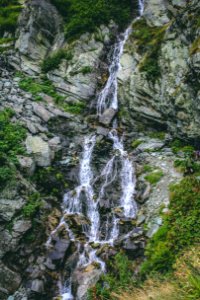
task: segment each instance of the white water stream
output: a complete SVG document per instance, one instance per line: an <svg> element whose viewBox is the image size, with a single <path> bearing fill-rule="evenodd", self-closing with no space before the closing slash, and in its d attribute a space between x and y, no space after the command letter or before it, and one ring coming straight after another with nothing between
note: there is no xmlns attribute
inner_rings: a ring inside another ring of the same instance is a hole
<svg viewBox="0 0 200 300"><path fill-rule="evenodd" d="M134 196L136 180L133 165L129 158L128 153L124 150L123 139L119 137L116 128L116 121L113 121L113 127L109 133L108 138L113 142L113 155L101 171L99 176L101 183L99 190L94 192L94 187L95 179L92 170L92 159L93 153L96 143L96 133L85 137L82 155L80 162L79 177L79 186L65 194L63 204L63 216L57 228L52 233L46 245L50 244L53 236L60 226L64 225L69 233L70 239L76 243L77 249L81 248L78 241L75 238L67 223L65 216L75 214L88 218L90 226L83 226L82 230L88 241L85 243L83 251L79 251L79 259L77 264L77 268L84 267L94 262L98 263L103 271L105 271L105 263L96 255L96 251L91 247L90 243L101 244L108 244L113 245L119 236L119 217L115 215L114 210L112 210L112 215L107 217L107 220L102 224L99 208L100 201L104 198L106 189L109 186L119 177L121 196L115 204L115 208L121 208L124 217L129 218L135 218L137 211L137 206L134 200ZM104 88L99 95L97 102L97 111L98 117L102 115L106 109L111 107L118 110L118 88L117 77L120 66L120 59L123 53L124 47L131 31L131 25L124 33L119 35L118 39L113 49L112 61L109 70L109 78ZM59 282L60 291L63 300L70 300L74 299L71 286L71 278L64 285ZM139 0L139 6L140 16L143 12L143 1ZM120 161L121 171L115 169L115 164L116 160ZM102 238L101 230L102 226L104 233ZM83 192L85 197L82 197Z"/></svg>

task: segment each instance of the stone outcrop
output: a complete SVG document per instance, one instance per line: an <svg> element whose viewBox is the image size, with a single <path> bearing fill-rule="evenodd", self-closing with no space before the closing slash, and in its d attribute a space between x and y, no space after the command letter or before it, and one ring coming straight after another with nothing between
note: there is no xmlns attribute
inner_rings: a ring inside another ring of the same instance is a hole
<svg viewBox="0 0 200 300"><path fill-rule="evenodd" d="M120 99L122 110L122 121L132 127L142 124L161 130L167 129L173 134L182 138L199 139L199 96L198 85L199 87L198 75L200 71L200 55L198 43L199 29L194 20L199 13L199 5L198 1L191 1L187 4L183 1L179 1L180 6L178 11L175 1L174 4L173 16L171 13L168 1L152 1L146 1L143 20L147 20L147 25L136 25L138 21L133 26L133 33L130 37L121 60L122 67L119 73L119 85ZM138 45L140 44L140 37L135 37L134 30L142 35L142 30L146 30L146 34L150 36L152 27L155 33L153 43L153 52L148 52L148 49L142 52ZM149 70L155 65L156 72L159 74L154 81L154 74ZM163 30L166 32L161 39L156 39L156 31L158 35ZM147 56L152 55L151 61L151 65L148 65Z"/></svg>

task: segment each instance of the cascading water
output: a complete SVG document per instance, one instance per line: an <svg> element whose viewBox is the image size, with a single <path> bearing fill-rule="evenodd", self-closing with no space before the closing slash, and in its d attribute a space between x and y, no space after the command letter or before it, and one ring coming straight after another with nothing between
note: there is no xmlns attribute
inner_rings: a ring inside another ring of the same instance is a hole
<svg viewBox="0 0 200 300"><path fill-rule="evenodd" d="M79 178L79 186L72 191L70 191L64 196L63 207L63 216L57 228L52 232L47 244L48 246L51 242L51 238L60 226L65 226L71 240L75 242L79 253L79 259L75 268L82 268L94 262L100 265L101 270L105 272L105 264L96 254L96 250L92 248L91 243L102 244L108 244L112 246L119 236L119 225L120 217L115 214L115 210L113 208L110 215L106 216L106 220L102 221L100 213L99 204L105 195L107 187L111 186L114 181L118 178L120 187L121 195L114 205L114 208L121 208L123 217L133 219L137 213L137 206L134 200L135 185L136 180L132 163L126 151L124 150L123 139L119 137L116 129L117 123L116 118L113 122L113 126L108 135L108 139L113 142L113 155L105 165L97 178L94 178L92 170L92 157L96 142L97 137L96 134L85 137L82 156L80 161ZM110 75L104 88L99 95L97 102L97 115L101 116L107 108L112 108L118 111L118 88L117 77L120 66L120 60L127 39L131 31L131 25L124 34L120 34L116 43L113 48L112 61L109 70ZM85 215L89 221L88 226L83 226L82 230L87 240L82 248L80 243L74 236L67 223L65 216L74 214L81 215ZM69 279L63 284L60 283L59 289L63 300L70 300L74 299L72 294L71 279ZM143 1L139 0L139 10L141 16L143 12ZM99 178L101 183L97 191L94 188L95 183ZM120 171L116 169L115 165L116 161L120 163Z"/></svg>

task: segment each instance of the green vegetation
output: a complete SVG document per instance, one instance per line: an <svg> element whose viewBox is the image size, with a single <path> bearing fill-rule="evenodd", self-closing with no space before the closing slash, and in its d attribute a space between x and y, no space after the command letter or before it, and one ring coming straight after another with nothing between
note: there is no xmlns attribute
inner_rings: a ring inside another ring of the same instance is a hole
<svg viewBox="0 0 200 300"><path fill-rule="evenodd" d="M163 175L164 175L162 170L156 170L146 175L145 178L147 181L153 185L155 185L159 182Z"/></svg>
<svg viewBox="0 0 200 300"><path fill-rule="evenodd" d="M88 291L88 300L99 299L112 299L111 294L114 290L115 292L118 290L126 287L132 283L132 276L133 270L131 262L123 252L121 252L116 255L115 256L111 262L110 260L109 270L110 270L107 274L103 275L102 276L98 283L92 288Z"/></svg>
<svg viewBox="0 0 200 300"><path fill-rule="evenodd" d="M20 11L21 11L21 5L19 5L19 2L14 0L0 0L0 38L2 38L5 32L14 33L16 29L16 25Z"/></svg>
<svg viewBox="0 0 200 300"><path fill-rule="evenodd" d="M25 150L22 143L26 135L26 130L22 126L17 123L13 124L11 121L11 119L14 114L12 110L8 108L0 112L0 187L2 187L9 182L16 172L15 167L18 161L17 159L17 155L24 154Z"/></svg>
<svg viewBox="0 0 200 300"><path fill-rule="evenodd" d="M61 49L59 50L51 56L47 57L43 62L41 66L42 72L46 73L55 69L58 68L64 58L67 62L68 61L72 60L73 56L73 54L71 52L64 49Z"/></svg>
<svg viewBox="0 0 200 300"><path fill-rule="evenodd" d="M141 144L144 142L141 140L136 140L132 142L131 145L132 148L135 149Z"/></svg>
<svg viewBox="0 0 200 300"><path fill-rule="evenodd" d="M26 218L30 218L28 219L32 218L41 206L42 205L41 200L40 194L36 192L29 196L28 200L26 204L22 209L22 215Z"/></svg>
<svg viewBox="0 0 200 300"><path fill-rule="evenodd" d="M160 53L161 45L168 25L167 25L160 27L151 27L147 24L145 19L140 19L133 24L133 31L131 35L132 41L136 43L139 52L143 55L145 55L143 60L140 65L140 71L145 72L148 80L153 82L154 83L160 77L161 73L161 72L158 60Z"/></svg>
<svg viewBox="0 0 200 300"><path fill-rule="evenodd" d="M50 0L56 6L63 17L65 21L65 34L67 39L71 39L78 38L82 34L86 32L94 32L96 28L103 24L109 24L110 21L113 20L122 28L127 24L128 24L131 18L131 0L125 0L121 1L117 0L95 0L97 1L89 0Z"/></svg>
<svg viewBox="0 0 200 300"><path fill-rule="evenodd" d="M79 70L70 72L70 75L73 76L79 74L83 74L84 75L92 72L93 68L89 66L84 66L86 67L83 67L80 69Z"/></svg>
<svg viewBox="0 0 200 300"><path fill-rule="evenodd" d="M165 139L165 134L167 133L160 131L162 132L152 132L148 134L150 138L153 138L163 140Z"/></svg>
<svg viewBox="0 0 200 300"><path fill-rule="evenodd" d="M19 83L19 87L27 92L31 93L33 96L35 101L41 101L43 98L43 94L45 94L51 96L57 105L59 107L65 111L74 114L81 114L85 108L85 103L77 101L69 102L68 103L65 101L65 97L57 93L56 89L53 85L48 79L44 78L43 80L35 79L30 77L26 77L25 75L17 73L16 75L21 77L21 79Z"/></svg>
<svg viewBox="0 0 200 300"><path fill-rule="evenodd" d="M170 213L164 216L164 220L163 225L149 242L146 251L147 258L142 267L142 273L145 275L156 271L164 273L172 270L172 267L178 255L186 248L192 245L198 244L200 241L200 222L199 218L200 204L200 181L194 176L187 176L178 184L171 186L170 190L171 194L169 207Z"/></svg>
<svg viewBox="0 0 200 300"><path fill-rule="evenodd" d="M148 172L152 172L153 171L153 167L147 164L143 166L143 172L146 172L144 173Z"/></svg>

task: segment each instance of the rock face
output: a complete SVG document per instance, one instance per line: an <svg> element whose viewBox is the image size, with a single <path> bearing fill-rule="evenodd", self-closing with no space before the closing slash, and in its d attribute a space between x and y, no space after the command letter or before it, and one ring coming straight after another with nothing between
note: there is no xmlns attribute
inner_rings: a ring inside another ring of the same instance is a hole
<svg viewBox="0 0 200 300"><path fill-rule="evenodd" d="M37 136L33 137L34 136L28 136L26 140L26 144L27 152L31 154L33 154L35 160L38 166L45 167L49 166L51 163L51 152L48 143L43 140L42 139L42 138Z"/></svg>
<svg viewBox="0 0 200 300"><path fill-rule="evenodd" d="M199 88L198 90L199 83L198 78L200 63L200 55L198 43L199 28L195 24L194 20L199 13L199 3L195 0L191 1L186 7L185 1L178 1L181 8L177 9L176 3L174 2L175 7L167 5L167 1L153 1L146 1L143 20L147 21L146 25L140 21L136 21L135 26L133 23L133 33L130 37L121 60L122 67L119 73L120 96L120 100L124 113L122 116L122 120L133 127L142 123L160 130L167 129L172 133L180 137L199 138ZM139 47L140 43L146 41L141 39L142 30L146 30L150 37L153 29L154 31L154 42L155 44L151 50ZM162 31L165 32L162 38L157 38ZM139 36L134 35L134 29L138 34ZM158 77L154 78L156 72ZM151 68L155 68L154 73Z"/></svg>
<svg viewBox="0 0 200 300"><path fill-rule="evenodd" d="M57 286L60 279L70 277L78 261L78 248L75 241L82 241L82 248L87 239L82 229L89 224L88 218L81 214L62 215L61 210L63 194L67 191L72 191L80 183L78 175L84 137L95 130L97 134L97 140L92 159L92 166L95 178L94 191L100 187L102 178L98 177L98 170L104 170L108 157L112 156L113 150L108 135L110 126L117 113L113 108L107 109L99 119L95 116L91 115L100 89L105 85L108 75L108 71L116 27L111 21L108 26L103 25L94 33L85 33L79 39L69 43L64 38L63 20L49 0L29 0L25 2L16 33L15 51L8 51L7 58L8 64L4 64L4 57L0 56L0 110L11 108L15 113L11 122L20 122L27 130L25 144L27 153L19 155L15 181L0 190L0 299L5 300L10 296L12 300L39 299L50 299L59 294ZM113 213L121 219L119 227L120 237L113 247L101 244L90 245L93 249L97 249L96 255L106 261L123 248L127 255L133 259L143 256L146 239L154 234L163 222L158 216L159 208L164 204L166 211L169 199L168 183L180 181L181 177L173 168L175 157L171 150L166 147L166 139L146 137L143 131L169 131L172 136L199 141L200 137L199 76L200 71L199 30L194 21L199 14L199 0L186 1L170 0L145 0L144 17L133 22L133 32L126 43L125 50L121 58L121 68L118 75L119 97L119 136L124 130L124 139L131 159L138 169L145 164L163 172L160 181L153 187L145 178L145 174L138 172L137 199L139 212L136 221L123 217L123 207L113 208L121 193L119 180L116 175L121 164L120 155L113 166L114 173L113 179L107 178L105 196L99 202L101 217L111 224ZM58 105L52 95L41 93L39 102L35 101L34 95L20 88L20 78L11 70L10 66L34 77L40 84L41 65L43 61L57 54L61 50L68 54L68 58L63 58L57 66L45 74L63 101L62 105ZM91 264L85 268L77 268L72 277L72 288L77 300L87 300L87 289L95 284L101 274L98 264ZM85 108L82 114L71 114L66 108L81 102ZM139 138L139 144L134 151L130 146L134 137ZM65 219L74 237L72 242L64 224ZM84 195L82 192L83 211L87 211ZM114 180L115 190L109 186L109 180ZM147 231L142 228L145 223Z"/></svg>

